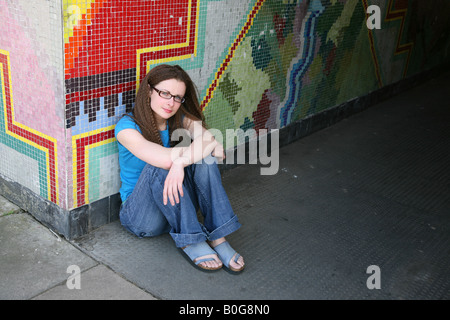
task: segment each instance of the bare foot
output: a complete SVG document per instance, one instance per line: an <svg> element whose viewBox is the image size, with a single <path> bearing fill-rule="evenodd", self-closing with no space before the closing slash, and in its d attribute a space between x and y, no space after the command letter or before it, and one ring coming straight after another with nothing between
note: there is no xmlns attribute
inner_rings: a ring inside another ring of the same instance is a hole
<svg viewBox="0 0 450 320"><path fill-rule="evenodd" d="M195 263L200 260L207 259L212 259L214 260L203 261L198 264L199 267L206 269L212 270L219 269L221 268L223 264L221 260L219 258L217 254L208 254L210 255L206 255L198 257L193 261ZM182 248L183 250L190 246L187 246Z"/></svg>
<svg viewBox="0 0 450 320"><path fill-rule="evenodd" d="M243 269L245 264L244 261L243 257L241 255L238 259L236 263L235 261L236 253L229 262L228 261L230 267L235 270L239 270ZM216 240L214 240L209 242L210 246L214 249L214 247L215 247L226 241L226 240L224 237Z"/></svg>
<svg viewBox="0 0 450 320"><path fill-rule="evenodd" d="M198 261L199 260L210 258L214 259L215 260L204 261L199 263L199 266L201 266L207 269L217 269L222 267L222 261L218 258L217 254L213 254L209 255L206 255L198 258L194 260L194 263Z"/></svg>

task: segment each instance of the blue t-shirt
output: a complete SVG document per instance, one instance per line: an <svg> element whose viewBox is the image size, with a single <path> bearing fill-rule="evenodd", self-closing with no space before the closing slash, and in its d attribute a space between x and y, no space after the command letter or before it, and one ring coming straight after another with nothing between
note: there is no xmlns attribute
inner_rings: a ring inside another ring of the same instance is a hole
<svg viewBox="0 0 450 320"><path fill-rule="evenodd" d="M146 163L135 156L118 141L120 175L121 181L120 195L123 203L132 192ZM134 129L142 133L139 127L132 118L125 116L120 119L115 128L115 136L117 136L119 132L125 129ZM169 131L167 127L166 130L160 132L161 137L164 147L170 147Z"/></svg>

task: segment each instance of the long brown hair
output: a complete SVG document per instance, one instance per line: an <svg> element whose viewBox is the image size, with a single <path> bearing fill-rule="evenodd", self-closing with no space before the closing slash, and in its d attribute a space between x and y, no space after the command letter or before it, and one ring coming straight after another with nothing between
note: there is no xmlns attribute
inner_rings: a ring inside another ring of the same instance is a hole
<svg viewBox="0 0 450 320"><path fill-rule="evenodd" d="M158 144L163 145L156 123L154 114L151 108L150 87L154 87L161 82L166 80L173 79L184 82L186 86L185 99L175 115L168 119L169 137L172 138L172 132L179 128L183 128L182 117L183 115L194 121L201 121L203 126L206 128L203 114L199 104L197 88L187 73L178 65L173 66L164 64L152 68L142 81L137 94L135 103L130 116L140 128L145 139ZM172 148L176 142L172 142L170 138Z"/></svg>

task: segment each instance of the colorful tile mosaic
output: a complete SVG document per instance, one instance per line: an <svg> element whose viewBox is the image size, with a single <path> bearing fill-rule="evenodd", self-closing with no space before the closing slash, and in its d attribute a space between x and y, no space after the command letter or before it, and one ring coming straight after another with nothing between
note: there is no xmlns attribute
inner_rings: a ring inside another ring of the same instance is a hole
<svg viewBox="0 0 450 320"><path fill-rule="evenodd" d="M433 1L399 0L217 0L88 0L12 1L0 0L0 67L1 79L0 102L0 145L5 155L1 157L0 175L16 181L65 209L77 208L117 193L120 186L114 127L121 115L131 110L140 81L153 66L163 63L179 64L189 73L199 89L200 99L208 125L225 133L225 129L280 129L294 122L438 65L447 59L450 45L448 36L450 5ZM375 4L380 10L380 29L369 29L366 22L371 15L367 8ZM17 162L29 167L22 172L13 168Z"/></svg>
<svg viewBox="0 0 450 320"><path fill-rule="evenodd" d="M18 181L44 198L66 207L65 178L65 170L60 169L65 162L64 156L60 152L65 147L65 131L61 121L65 118L60 107L63 102L62 70L60 69L63 58L58 46L58 28L61 19L58 6L54 3L39 4L22 1L0 1L0 19L2 26L0 34L0 74L1 78L0 101L0 142L6 149L5 161L1 163L1 174L14 181ZM15 167L21 163L29 165L38 171Z"/></svg>

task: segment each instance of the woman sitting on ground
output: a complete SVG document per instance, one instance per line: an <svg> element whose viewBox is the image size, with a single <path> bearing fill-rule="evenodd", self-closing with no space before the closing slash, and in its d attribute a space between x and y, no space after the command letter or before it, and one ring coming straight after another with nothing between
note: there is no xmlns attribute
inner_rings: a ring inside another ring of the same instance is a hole
<svg viewBox="0 0 450 320"><path fill-rule="evenodd" d="M225 238L241 226L231 207L230 203L222 184L216 160L224 159L224 149L206 128L197 95L196 87L186 72L179 66L160 65L153 68L146 76L140 86L133 110L120 119L116 126L115 131L119 149L120 174L122 185L120 191L122 202L120 213L120 221L126 229L139 237L151 237L169 232L176 245L195 266L205 271L215 271L225 266L228 272L239 273L244 269L244 260L230 245ZM192 142L186 146L175 145L171 138L175 130L186 130ZM203 224L198 221L197 212L199 207L204 218Z"/></svg>

